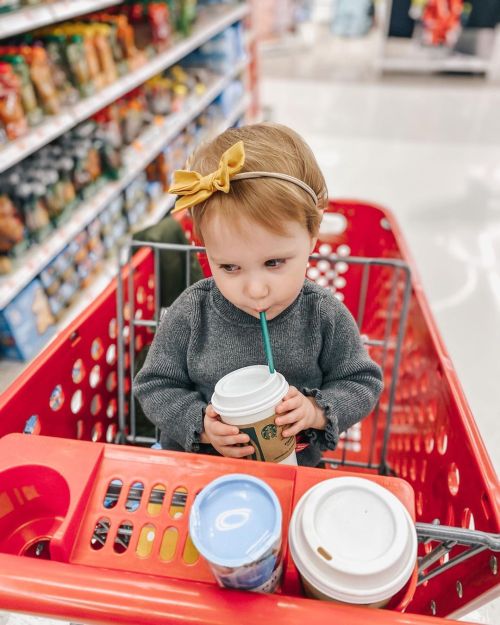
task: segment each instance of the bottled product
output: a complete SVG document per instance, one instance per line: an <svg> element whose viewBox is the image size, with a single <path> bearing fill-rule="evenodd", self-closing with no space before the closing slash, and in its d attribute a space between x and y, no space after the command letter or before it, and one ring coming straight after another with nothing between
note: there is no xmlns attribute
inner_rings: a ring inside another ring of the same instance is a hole
<svg viewBox="0 0 500 625"><path fill-rule="evenodd" d="M91 95L95 92L95 86L92 79L91 74L85 53L83 36L75 34L70 36L66 40L66 55L73 83L79 90L83 97L87 97Z"/></svg>
<svg viewBox="0 0 500 625"><path fill-rule="evenodd" d="M171 33L172 29L170 19L169 8L165 2L161 2L149 0L142 0L139 2L133 2L128 8L128 14L130 22L134 30L135 40L137 45L140 50L144 50L150 53L154 50L159 51L163 50L169 46L171 42Z"/></svg>
<svg viewBox="0 0 500 625"><path fill-rule="evenodd" d="M172 82L169 78L159 75L146 82L144 86L149 109L153 114L166 116L172 111Z"/></svg>
<svg viewBox="0 0 500 625"><path fill-rule="evenodd" d="M46 192L46 188L43 184L36 182L29 183L24 182L17 186L14 199L22 214L28 231L31 238L38 242L44 239L50 230L50 222L48 212L44 202L44 197Z"/></svg>
<svg viewBox="0 0 500 625"><path fill-rule="evenodd" d="M63 156L54 161L54 165L58 171L62 188L62 196L66 207L71 207L74 203L76 199L76 193L72 178L72 174L74 166L74 162L73 159L67 156Z"/></svg>
<svg viewBox="0 0 500 625"><path fill-rule="evenodd" d="M96 24L91 26L91 32L93 32L95 48L99 62L101 73L106 84L110 84L117 79L117 70L113 56L113 51L111 45L111 28L105 24Z"/></svg>
<svg viewBox="0 0 500 625"><path fill-rule="evenodd" d="M11 270L11 263L7 255L12 253L14 249L22 243L24 239L24 224L10 197L5 193L0 193L0 274L7 273Z"/></svg>
<svg viewBox="0 0 500 625"><path fill-rule="evenodd" d="M52 221L57 223L58 219L62 214L66 205L64 200L63 191L58 172L55 168L46 161L39 162L38 168L29 172L29 177L33 180L37 181L45 187L45 203L49 216Z"/></svg>
<svg viewBox="0 0 500 625"><path fill-rule="evenodd" d="M31 80L29 69L22 55L3 55L0 60L11 65L14 72L20 80L20 92L22 105L29 124L30 126L34 126L41 122L43 117L43 113L41 109L38 105L33 84Z"/></svg>
<svg viewBox="0 0 500 625"><path fill-rule="evenodd" d="M55 86L50 64L46 51L42 46L31 46L33 47L25 46L20 47L20 52L24 57L30 67L30 73L32 81L35 87L38 99L44 111L51 116L60 113L60 100Z"/></svg>
<svg viewBox="0 0 500 625"><path fill-rule="evenodd" d="M22 105L21 96L21 83L10 64L0 62L0 121L4 127L8 139L13 140L24 135L27 132L28 124Z"/></svg>
<svg viewBox="0 0 500 625"><path fill-rule="evenodd" d="M176 29L185 36L189 36L193 24L196 18L197 0L177 0L178 7Z"/></svg>
<svg viewBox="0 0 500 625"><path fill-rule="evenodd" d="M75 104L79 98L78 90L71 80L71 73L66 53L66 38L62 35L54 34L50 34L43 37L49 60L56 89L60 97L62 103L67 106Z"/></svg>

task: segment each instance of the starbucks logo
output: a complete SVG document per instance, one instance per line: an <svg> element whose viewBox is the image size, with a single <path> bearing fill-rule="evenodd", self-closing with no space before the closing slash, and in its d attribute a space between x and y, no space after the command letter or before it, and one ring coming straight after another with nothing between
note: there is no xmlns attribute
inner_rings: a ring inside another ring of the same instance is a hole
<svg viewBox="0 0 500 625"><path fill-rule="evenodd" d="M277 435L277 426L274 424L268 424L261 430L261 434L262 436L265 440L269 440L276 437Z"/></svg>

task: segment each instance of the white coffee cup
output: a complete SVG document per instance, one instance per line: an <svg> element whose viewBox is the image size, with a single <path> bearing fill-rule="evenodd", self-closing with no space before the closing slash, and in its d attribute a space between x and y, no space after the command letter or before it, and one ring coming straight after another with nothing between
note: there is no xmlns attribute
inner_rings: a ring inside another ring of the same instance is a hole
<svg viewBox="0 0 500 625"><path fill-rule="evenodd" d="M356 477L338 477L321 482L305 493L296 505L289 526L289 538L290 552L303 581L306 594L317 598L382 608L409 580L414 570L417 556L417 538L414 523L404 505L388 490L373 481Z"/></svg>
<svg viewBox="0 0 500 625"><path fill-rule="evenodd" d="M224 423L237 426L242 433L246 433L250 438L250 443L255 449L254 459L285 464L297 465L295 450L295 437L283 438L281 434L283 427L275 425L275 409L288 391L289 386L284 377L278 372L270 374L268 366L263 365L253 365L236 370L221 378L217 383L211 401L214 408Z"/></svg>

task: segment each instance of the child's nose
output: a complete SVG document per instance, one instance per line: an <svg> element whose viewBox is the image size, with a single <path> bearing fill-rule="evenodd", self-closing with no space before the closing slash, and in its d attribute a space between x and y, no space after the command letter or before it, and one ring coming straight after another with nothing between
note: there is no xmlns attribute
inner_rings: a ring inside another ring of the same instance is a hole
<svg viewBox="0 0 500 625"><path fill-rule="evenodd" d="M247 284L247 293L250 298L254 300L261 300L269 295L269 290L267 285L264 281L257 279L252 279Z"/></svg>

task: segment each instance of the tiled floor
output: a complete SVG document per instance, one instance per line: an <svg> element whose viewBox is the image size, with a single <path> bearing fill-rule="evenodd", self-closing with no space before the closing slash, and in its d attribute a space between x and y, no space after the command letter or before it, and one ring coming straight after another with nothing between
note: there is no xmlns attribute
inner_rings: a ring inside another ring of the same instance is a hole
<svg viewBox="0 0 500 625"><path fill-rule="evenodd" d="M401 226L417 266L440 331L497 472L500 468L500 404L497 391L500 378L500 141L500 86L494 86L477 77L376 77L369 67L377 46L373 36L364 41L333 39L321 31L313 49L292 43L266 53L262 59L262 100L269 118L294 127L309 142L326 176L331 197L357 198L384 205L392 210ZM500 623L500 607L494 602L474 616L479 622Z"/></svg>

